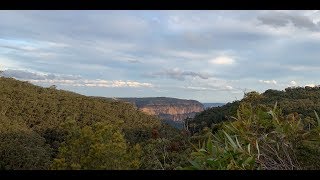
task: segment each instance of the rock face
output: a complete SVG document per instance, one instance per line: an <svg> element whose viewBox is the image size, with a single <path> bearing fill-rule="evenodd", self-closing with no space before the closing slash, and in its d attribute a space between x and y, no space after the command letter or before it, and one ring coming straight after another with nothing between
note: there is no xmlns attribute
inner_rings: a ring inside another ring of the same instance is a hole
<svg viewBox="0 0 320 180"><path fill-rule="evenodd" d="M193 100L188 100L172 98L162 97L157 97L153 98L118 98L116 99L121 100L135 104L138 108L141 111L151 115L156 115L160 117L161 119L166 120L171 120L179 122L189 117L194 118L195 114L204 110L203 104L197 101Z"/></svg>

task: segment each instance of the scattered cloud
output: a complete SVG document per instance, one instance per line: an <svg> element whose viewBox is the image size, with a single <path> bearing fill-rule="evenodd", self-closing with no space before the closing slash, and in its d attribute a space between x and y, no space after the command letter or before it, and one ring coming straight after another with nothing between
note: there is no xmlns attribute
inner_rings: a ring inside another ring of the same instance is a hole
<svg viewBox="0 0 320 180"><path fill-rule="evenodd" d="M317 31L319 30L319 26L318 24L314 22L307 16L306 16L299 14L295 14L284 12L275 12L271 13L267 13L259 16L257 18L262 24L269 25L275 27L283 27L288 25L291 24L296 27L299 28L305 28L312 31Z"/></svg>
<svg viewBox="0 0 320 180"><path fill-rule="evenodd" d="M294 65L290 65L286 67L289 68L287 69L294 71L299 71L303 72L310 71L318 71L320 70L320 66L310 66L302 65L298 65L292 66Z"/></svg>
<svg viewBox="0 0 320 180"><path fill-rule="evenodd" d="M166 54L170 56L172 56L178 58L182 58L195 60L208 58L210 54L210 52L208 53L209 52L204 53L196 52L181 50L166 50Z"/></svg>
<svg viewBox="0 0 320 180"><path fill-rule="evenodd" d="M88 80L84 79L76 80L60 80L56 79L50 80L52 79L39 80L31 79L27 79L28 82L39 84L52 84L65 86L69 86L88 87L102 87L111 88L109 87L116 88L128 87L137 88L149 88L154 87L152 84L148 83L142 83L134 81L112 80L114 81L100 80L101 79L92 80Z"/></svg>
<svg viewBox="0 0 320 180"><path fill-rule="evenodd" d="M138 60L134 59L129 59L128 62L131 63L142 63Z"/></svg>
<svg viewBox="0 0 320 180"><path fill-rule="evenodd" d="M7 77L12 77L17 79L32 80L77 80L81 79L81 76L65 75L46 74L42 73L37 73L24 70L20 70L8 69L3 71L2 76Z"/></svg>
<svg viewBox="0 0 320 180"><path fill-rule="evenodd" d="M89 79L85 79L80 76L68 75L60 75L52 74L38 73L21 70L14 70L8 69L10 70L5 70L1 75L5 77L11 77L22 80L28 81L32 83L39 84L44 84L68 86L89 87L124 87L141 88L139 87L150 88L154 86L150 83L141 83L141 82L126 80L128 81L118 80L114 80L110 81L108 80L94 79L96 80Z"/></svg>
<svg viewBox="0 0 320 180"><path fill-rule="evenodd" d="M233 87L231 86L223 86L209 87L193 86L188 86L186 87L182 87L185 89L197 91L228 91L233 90Z"/></svg>
<svg viewBox="0 0 320 180"><path fill-rule="evenodd" d="M233 58L226 56L220 56L218 57L217 57L209 61L210 63L218 65L231 65L235 63L233 62L235 62Z"/></svg>
<svg viewBox="0 0 320 180"><path fill-rule="evenodd" d="M311 87L315 87L317 85L313 84L307 84L304 86Z"/></svg>
<svg viewBox="0 0 320 180"><path fill-rule="evenodd" d="M164 77L172 79L174 79L178 80L183 81L188 77L197 77L203 79L207 79L211 77L210 75L205 73L201 73L190 71L185 71L179 69L179 68L175 68L173 69L169 69L164 71L151 73L145 75L148 77Z"/></svg>
<svg viewBox="0 0 320 180"><path fill-rule="evenodd" d="M277 83L277 81L275 80L259 80L260 83L271 84L272 84L276 85Z"/></svg>
<svg viewBox="0 0 320 180"><path fill-rule="evenodd" d="M296 81L292 81L291 80L290 85L295 86L297 85L297 82Z"/></svg>

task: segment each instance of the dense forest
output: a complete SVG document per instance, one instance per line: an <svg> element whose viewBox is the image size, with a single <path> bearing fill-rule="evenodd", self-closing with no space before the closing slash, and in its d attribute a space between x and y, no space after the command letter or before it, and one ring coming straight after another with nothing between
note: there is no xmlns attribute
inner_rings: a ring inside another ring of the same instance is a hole
<svg viewBox="0 0 320 180"><path fill-rule="evenodd" d="M169 169L176 166L175 161L184 161L176 157L180 150L185 150L184 136L177 130L161 123L159 119L153 116L147 115L137 110L132 104L92 97L88 97L71 92L61 90L57 90L55 86L44 88L10 78L0 77L0 169L115 169ZM162 152L163 148L172 149L172 153L163 161ZM179 148L174 147L179 145Z"/></svg>
<svg viewBox="0 0 320 180"><path fill-rule="evenodd" d="M320 119L317 114L320 110L320 87L306 87L288 88L284 91L268 90L262 94L255 92L246 93L242 100L229 103L223 106L210 108L200 113L194 118L185 120L184 128L180 130L161 122L157 117L144 114L131 104L115 100L96 97L89 97L58 89L54 86L46 88L10 78L0 77L0 169L5 170L37 169L44 170L59 170L72 169L76 170L91 169L123 170L130 169L188 170L253 169L257 170L288 169L320 169Z"/></svg>
<svg viewBox="0 0 320 180"><path fill-rule="evenodd" d="M307 86L305 87L289 87L282 91L278 90L274 90L270 89L261 94L255 91L246 93L244 94L244 98L241 100L228 103L223 106L209 108L202 112L197 114L193 120L189 119L189 125L197 131L207 126L208 127L224 121L228 121L232 120L232 116L236 116L237 110L241 103L249 102L253 105L262 105L266 107L273 107L276 102L278 106L284 114L297 113L302 118L306 120L311 122L315 122L315 116L314 111L320 112L320 86L312 87Z"/></svg>

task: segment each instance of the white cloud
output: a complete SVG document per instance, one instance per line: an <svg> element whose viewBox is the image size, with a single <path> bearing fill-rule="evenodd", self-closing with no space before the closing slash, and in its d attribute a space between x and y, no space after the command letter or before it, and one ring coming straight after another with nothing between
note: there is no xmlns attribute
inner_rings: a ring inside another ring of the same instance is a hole
<svg viewBox="0 0 320 180"><path fill-rule="evenodd" d="M125 81L121 80L114 80L112 81L100 79L84 79L80 76L66 75L49 74L37 72L32 72L21 70L14 70L8 69L10 70L5 70L3 74L4 74L5 77L14 77L14 78L26 81L37 84L44 84L68 86L72 86L93 87L127 87L138 88L143 87L147 88L154 87L152 84L143 82L138 82L129 80Z"/></svg>
<svg viewBox="0 0 320 180"><path fill-rule="evenodd" d="M304 71L302 72L309 71L319 71L320 69L320 67L318 66L310 66L300 65L296 65L294 66L290 65L286 67L289 68L287 69L294 71Z"/></svg>
<svg viewBox="0 0 320 180"><path fill-rule="evenodd" d="M168 55L181 58L192 59L202 59L207 58L209 54L194 52L187 51L171 50L165 49L166 52L164 52Z"/></svg>
<svg viewBox="0 0 320 180"><path fill-rule="evenodd" d="M297 84L297 82L296 81L292 81L289 83L293 86L296 86Z"/></svg>
<svg viewBox="0 0 320 180"><path fill-rule="evenodd" d="M195 72L191 71L185 71L181 70L178 68L174 68L172 69L168 69L163 71L146 74L145 75L145 76L150 77L167 77L169 78L183 81L184 80L188 77L196 78L197 77L201 79L208 79L213 76L206 73Z"/></svg>
<svg viewBox="0 0 320 180"><path fill-rule="evenodd" d="M220 65L231 65L235 63L233 62L235 62L233 58L226 56L220 56L218 57L213 59L209 61L210 63Z"/></svg>
<svg viewBox="0 0 320 180"><path fill-rule="evenodd" d="M3 69L14 68L19 68L21 66L20 63L10 58L2 56L0 56L0 67L3 71Z"/></svg>
<svg viewBox="0 0 320 180"><path fill-rule="evenodd" d="M315 87L317 85L313 84L306 84L305 86L311 87Z"/></svg>
<svg viewBox="0 0 320 180"><path fill-rule="evenodd" d="M217 87L211 86L193 86L181 87L184 89L195 91L227 91L232 92L234 93L238 91L236 90L231 86L227 85L225 86L215 86Z"/></svg>
<svg viewBox="0 0 320 180"><path fill-rule="evenodd" d="M51 84L67 86L72 86L91 87L109 87L116 88L129 87L138 88L143 87L148 88L153 87L153 85L149 83L142 83L134 81L127 81L117 80L113 81L101 80L61 80L43 79L45 80L24 79L32 83L41 84Z"/></svg>
<svg viewBox="0 0 320 180"><path fill-rule="evenodd" d="M273 80L259 80L260 83L271 84L272 84L276 85L277 83L277 81Z"/></svg>
<svg viewBox="0 0 320 180"><path fill-rule="evenodd" d="M234 88L231 86L227 85L225 88L229 90L232 90Z"/></svg>

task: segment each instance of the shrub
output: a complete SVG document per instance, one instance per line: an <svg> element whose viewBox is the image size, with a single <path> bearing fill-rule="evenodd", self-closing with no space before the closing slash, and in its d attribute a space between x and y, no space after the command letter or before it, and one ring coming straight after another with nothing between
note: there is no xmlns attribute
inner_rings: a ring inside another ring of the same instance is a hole
<svg viewBox="0 0 320 180"><path fill-rule="evenodd" d="M253 106L249 103L242 103L239 107L237 113L237 117L232 117L236 120L232 122L223 122L220 129L215 133L211 135L209 139L200 147L195 147L196 151L191 154L192 158L190 161L191 165L185 169L264 169L268 170L275 169L279 170L310 169L310 164L307 160L310 156L314 157L319 162L318 152L316 147L320 146L319 132L319 128L306 129L301 118L295 113L284 116L276 104L273 109L268 110L262 105Z"/></svg>

